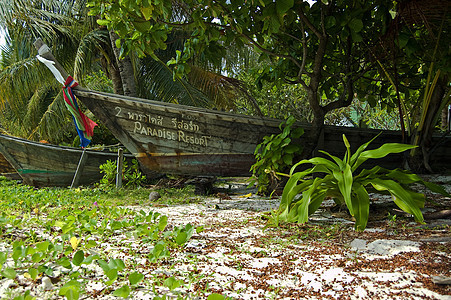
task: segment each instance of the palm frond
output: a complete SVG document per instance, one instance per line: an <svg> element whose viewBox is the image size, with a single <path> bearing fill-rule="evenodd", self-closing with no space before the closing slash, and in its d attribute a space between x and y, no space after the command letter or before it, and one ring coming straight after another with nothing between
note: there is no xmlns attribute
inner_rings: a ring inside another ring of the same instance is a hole
<svg viewBox="0 0 451 300"><path fill-rule="evenodd" d="M74 78L78 81L83 81L83 75L87 74L94 69L93 63L98 55L98 50L102 48L102 44L106 43L108 39L108 32L101 30L93 30L88 33L81 39L79 44L75 55L74 72Z"/></svg>
<svg viewBox="0 0 451 300"><path fill-rule="evenodd" d="M37 130L33 132L28 138L35 138L44 139L56 144L62 141L68 132L75 132L74 125L71 118L70 114L65 106L63 96L61 90L56 96L53 94L51 103L47 106L45 112L41 116L38 124L36 128Z"/></svg>
<svg viewBox="0 0 451 300"><path fill-rule="evenodd" d="M198 106L207 106L208 100L202 92L195 88L182 78L174 78L172 71L162 60L156 61L150 58L146 58L141 61L141 65L139 67L137 82L139 83L138 87L140 96L146 98L182 104Z"/></svg>

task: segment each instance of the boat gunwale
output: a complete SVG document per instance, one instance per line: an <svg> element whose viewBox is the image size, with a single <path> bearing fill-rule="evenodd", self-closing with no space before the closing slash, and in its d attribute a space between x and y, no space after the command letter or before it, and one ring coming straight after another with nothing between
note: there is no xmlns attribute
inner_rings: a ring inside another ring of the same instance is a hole
<svg viewBox="0 0 451 300"><path fill-rule="evenodd" d="M104 155L117 157L117 152L113 152L104 150L96 150L92 148L79 148L68 146L55 145L55 144L37 142L22 138L8 135L0 134L0 145L2 138L13 142L26 144L39 147L52 149L53 150L64 151L77 152L81 153L81 152L85 151L89 153ZM128 152L123 155L132 156Z"/></svg>
<svg viewBox="0 0 451 300"><path fill-rule="evenodd" d="M286 120L260 116L254 116L231 112L219 111L206 108L198 107L155 100L141 98L122 95L105 92L91 90L77 87L73 89L75 95L81 98L90 98L107 102L120 101L124 101L147 106L150 105L156 110L167 111L167 112L180 114L182 112L215 116L218 117L226 117L249 122L256 123L268 122L273 123L274 127L278 126ZM376 129L372 128L360 128L348 126L329 125L325 123L324 128L331 130L351 131L356 132L369 133L373 132L376 136L378 133L387 134L402 135L399 130ZM304 122L296 121L296 126L301 127L307 130L314 128L312 124ZM127 106L132 106L128 102ZM111 101L107 100L111 97ZM169 108L173 111L168 111Z"/></svg>

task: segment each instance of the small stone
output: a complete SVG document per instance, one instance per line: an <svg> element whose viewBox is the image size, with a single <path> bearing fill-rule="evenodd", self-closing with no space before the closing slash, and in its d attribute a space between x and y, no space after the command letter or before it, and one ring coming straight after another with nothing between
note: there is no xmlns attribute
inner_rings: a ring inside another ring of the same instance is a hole
<svg viewBox="0 0 451 300"><path fill-rule="evenodd" d="M152 191L151 193L150 191L149 197L149 201L155 201L161 198L161 195L156 191Z"/></svg>
<svg viewBox="0 0 451 300"><path fill-rule="evenodd" d="M48 277L43 277L41 281L42 281L41 285L44 290L47 291L52 290L54 287L50 278Z"/></svg>
<svg viewBox="0 0 451 300"><path fill-rule="evenodd" d="M451 277L441 276L432 276L432 281L434 284L445 285L450 285L451 283Z"/></svg>

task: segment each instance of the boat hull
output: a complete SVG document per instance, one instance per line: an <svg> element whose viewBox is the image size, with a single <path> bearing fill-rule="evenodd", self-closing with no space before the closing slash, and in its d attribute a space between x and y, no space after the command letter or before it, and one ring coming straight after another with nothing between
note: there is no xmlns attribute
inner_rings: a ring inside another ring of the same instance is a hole
<svg viewBox="0 0 451 300"><path fill-rule="evenodd" d="M79 148L65 147L42 143L35 142L23 139L4 135L0 135L0 151L8 161L16 170L26 184L37 187L54 186L66 187L71 185L81 157L83 150ZM79 181L79 185L88 185L98 181L104 176L100 172L99 166L107 162L107 160L117 160L117 154L110 152L106 152L91 150L86 150L85 154L86 158Z"/></svg>
<svg viewBox="0 0 451 300"><path fill-rule="evenodd" d="M279 132L280 120L253 117L186 106L128 97L98 92L74 90L76 95L91 111L141 163L141 168L150 176L167 173L171 174L193 176L248 176L251 166L254 162L254 151L257 144L261 142L264 136Z"/></svg>

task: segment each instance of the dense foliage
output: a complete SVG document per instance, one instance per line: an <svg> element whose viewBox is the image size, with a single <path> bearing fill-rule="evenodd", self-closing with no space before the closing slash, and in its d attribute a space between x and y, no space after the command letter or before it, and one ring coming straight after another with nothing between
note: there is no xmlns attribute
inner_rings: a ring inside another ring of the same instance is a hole
<svg viewBox="0 0 451 300"><path fill-rule="evenodd" d="M376 166L371 169L360 169L367 160L383 158L391 153L399 153L413 148L416 146L394 143L388 143L376 149L366 150L372 140L361 145L354 154L351 154L350 145L344 134L343 139L347 150L342 160L324 151L320 151L331 158L316 157L306 160L302 160L291 168L288 181L284 189L278 214L275 218L282 221L304 223L308 221L308 216L314 213L326 198L331 197L339 205L346 205L350 213L355 219L355 229L362 232L366 227L370 209L370 203L369 188L378 193L389 193L398 207L408 213L413 215L417 222L423 222L423 216L420 209L424 207L425 195L413 191L409 186L416 183L423 184L435 192L448 195L446 191L440 186L426 182L416 175L399 169L389 170ZM314 166L304 170L295 172L298 167L305 164ZM315 174L324 174L324 177L312 176Z"/></svg>
<svg viewBox="0 0 451 300"><path fill-rule="evenodd" d="M250 181L251 187L254 183L258 183L258 193L267 194L274 192L278 187L280 183L280 178L275 174L278 172L284 172L292 166L293 160L296 156L300 156L302 149L300 145L299 138L303 135L304 131L301 127L294 128L295 117L290 116L287 121L279 125L281 132L280 134L273 134L270 136L265 136L262 142L256 148L254 153L256 161L251 167L252 177Z"/></svg>
<svg viewBox="0 0 451 300"><path fill-rule="evenodd" d="M309 103L313 111L315 123L320 124L328 111L350 104L355 95L366 95L366 82L363 76L376 65L366 59L369 50L378 37L383 34L391 18L390 11L393 7L393 1L348 1L315 2L311 5L306 1L184 1L161 1L157 2L139 1L92 0L88 2L92 15L100 15L98 23L116 31L122 40L121 46L124 54L135 50L141 55L154 55L155 51L166 48L169 34L182 29L191 33L185 43L183 51L177 51L168 64L176 64L175 72L177 76L189 71L188 61L194 56L207 56L220 60L227 48L232 44L253 46L260 54L261 59L269 59L271 63L261 67L259 80L265 79L285 83L302 85L307 91Z"/></svg>

